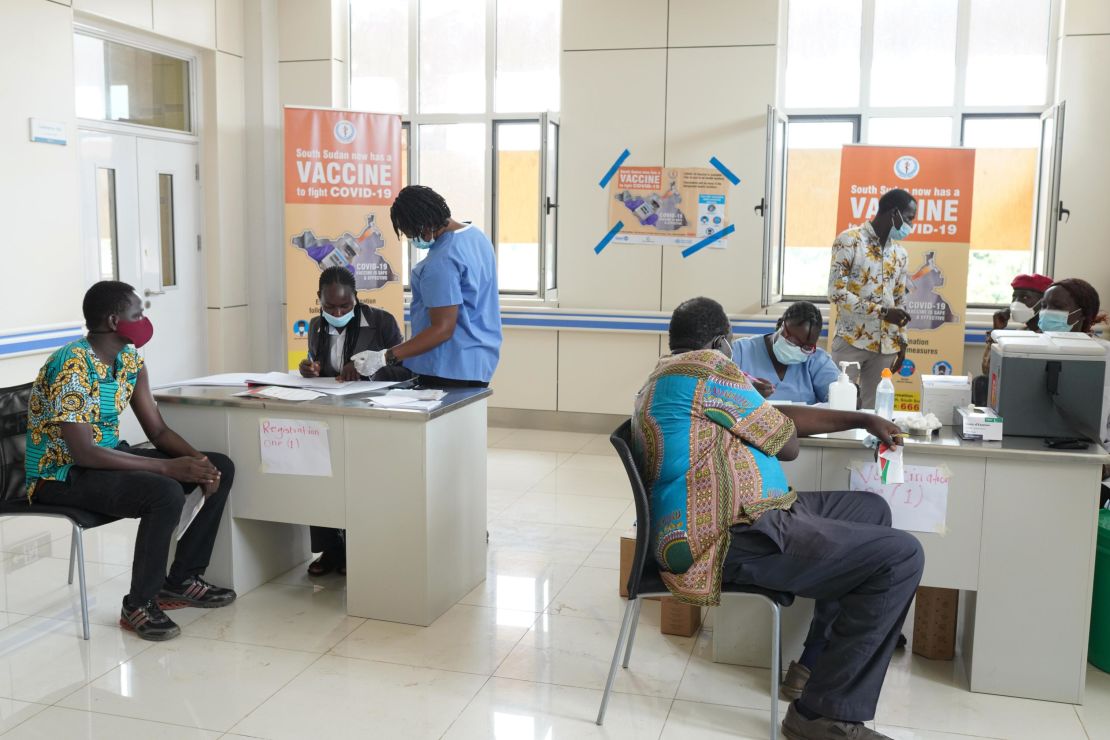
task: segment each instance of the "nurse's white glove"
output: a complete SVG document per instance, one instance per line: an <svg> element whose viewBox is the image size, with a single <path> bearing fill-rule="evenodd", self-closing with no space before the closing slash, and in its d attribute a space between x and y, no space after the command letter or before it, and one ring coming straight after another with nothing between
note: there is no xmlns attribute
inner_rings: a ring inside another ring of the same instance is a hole
<svg viewBox="0 0 1110 740"><path fill-rule="evenodd" d="M385 358L386 350L376 351L367 350L352 356L351 360L359 374L364 377L371 377L386 364Z"/></svg>

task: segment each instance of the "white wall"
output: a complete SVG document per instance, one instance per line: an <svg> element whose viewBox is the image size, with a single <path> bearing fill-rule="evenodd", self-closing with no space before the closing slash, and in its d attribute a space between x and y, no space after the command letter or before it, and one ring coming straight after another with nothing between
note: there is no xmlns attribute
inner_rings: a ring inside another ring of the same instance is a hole
<svg viewBox="0 0 1110 740"><path fill-rule="evenodd" d="M1066 101L1061 184L1061 199L1071 214L1069 221L1059 223L1055 277L1080 277L1092 283L1099 292L1104 310L1110 306L1110 238L1107 225L1105 185L1110 168L1110 148L1107 144L1107 123L1110 119L1110 3L1105 0L1066 0L1063 12L1062 34L1059 43L1057 100Z"/></svg>

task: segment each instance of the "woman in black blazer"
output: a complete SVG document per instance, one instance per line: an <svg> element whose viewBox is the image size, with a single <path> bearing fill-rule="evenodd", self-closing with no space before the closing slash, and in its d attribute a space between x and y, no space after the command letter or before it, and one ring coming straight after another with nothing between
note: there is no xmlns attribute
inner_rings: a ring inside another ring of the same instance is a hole
<svg viewBox="0 0 1110 740"><path fill-rule="evenodd" d="M354 355L368 350L379 351L390 348L404 341L396 319L388 312L359 302L354 277L345 267L330 267L321 272L318 292L321 314L311 320L308 331L308 356L300 363L299 370L303 377L336 377L340 380L349 381L371 379L360 376L351 359ZM315 576L324 575L334 570L345 575L346 565L344 531L334 528L310 526L312 552L322 554L308 566L308 574ZM413 375L399 365L382 367L374 375L372 380L406 380Z"/></svg>

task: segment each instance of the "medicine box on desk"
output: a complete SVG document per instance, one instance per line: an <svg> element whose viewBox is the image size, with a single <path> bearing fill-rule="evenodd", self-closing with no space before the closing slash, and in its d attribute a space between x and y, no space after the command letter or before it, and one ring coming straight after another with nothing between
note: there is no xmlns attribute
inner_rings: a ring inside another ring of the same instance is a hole
<svg viewBox="0 0 1110 740"><path fill-rule="evenodd" d="M953 410L958 407L965 407L971 404L971 380L968 376L928 375L923 375L921 379L922 383L921 407L920 412L923 416L932 413L944 424L955 424Z"/></svg>
<svg viewBox="0 0 1110 740"><path fill-rule="evenodd" d="M1001 441L1003 434L1003 419L991 408L974 406L956 408L953 413L953 422L959 435L965 439L980 439L984 441Z"/></svg>

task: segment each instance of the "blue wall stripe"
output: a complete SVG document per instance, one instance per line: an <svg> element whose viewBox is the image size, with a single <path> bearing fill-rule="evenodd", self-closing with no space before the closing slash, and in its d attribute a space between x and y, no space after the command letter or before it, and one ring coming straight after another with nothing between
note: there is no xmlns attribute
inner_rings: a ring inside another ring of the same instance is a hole
<svg viewBox="0 0 1110 740"><path fill-rule="evenodd" d="M6 344L0 344L0 355L7 355L31 351L46 349L52 349L63 345L81 338L84 333L75 333L70 335L34 340L28 340Z"/></svg>
<svg viewBox="0 0 1110 740"><path fill-rule="evenodd" d="M75 332L79 333L83 335L83 325L79 324L75 324L71 326L65 326L53 329L44 329L6 333L0 333L0 341L22 337L34 337L51 334L62 333L71 334Z"/></svg>

